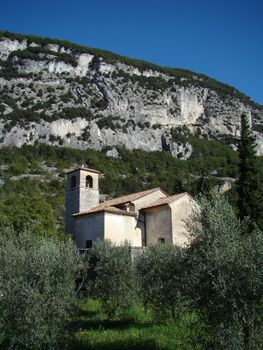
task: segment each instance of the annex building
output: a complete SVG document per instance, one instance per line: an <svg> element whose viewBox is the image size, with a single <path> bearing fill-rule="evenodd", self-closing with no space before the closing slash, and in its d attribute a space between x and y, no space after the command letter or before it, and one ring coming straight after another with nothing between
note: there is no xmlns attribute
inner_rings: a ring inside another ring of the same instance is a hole
<svg viewBox="0 0 263 350"><path fill-rule="evenodd" d="M93 242L98 239L108 239L117 244L121 244L127 240L132 247L141 247L163 242L172 243L179 246L183 246L189 242L189 235L186 224L189 217L197 207L195 200L187 193L183 193L169 196L160 188L155 188L109 200L100 203L99 198L99 178L100 172L89 168L81 167L67 173L65 232L72 235L79 249L84 249L92 247Z"/></svg>

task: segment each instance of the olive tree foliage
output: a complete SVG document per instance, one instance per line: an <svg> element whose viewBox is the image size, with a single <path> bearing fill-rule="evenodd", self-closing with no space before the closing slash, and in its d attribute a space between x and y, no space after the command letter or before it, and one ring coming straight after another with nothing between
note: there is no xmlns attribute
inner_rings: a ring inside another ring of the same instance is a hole
<svg viewBox="0 0 263 350"><path fill-rule="evenodd" d="M184 263L186 256L186 250L175 246L159 243L159 244L151 246L142 254L136 258L136 269L139 282L139 294L146 308L148 306L152 308L156 321L162 321L175 320L182 308L184 301L182 293L184 282Z"/></svg>
<svg viewBox="0 0 263 350"><path fill-rule="evenodd" d="M188 259L185 272L188 279L186 291L192 306L201 316L202 320L206 323L212 338L209 349L259 349L258 344L263 341L261 331L263 324L262 304L263 292L263 234L258 229L254 229L250 234L246 234L248 225L237 218L228 202L215 191L211 191L209 199L204 197L200 197L200 211L190 225L193 240L188 252Z"/></svg>
<svg viewBox="0 0 263 350"><path fill-rule="evenodd" d="M87 288L92 296L99 298L101 300L104 311L108 314L109 317L117 315L125 315L125 313L134 302L136 297L136 282L134 270L128 244L117 246L107 240L103 241L97 241L90 254L88 265L88 269L89 271L86 276L88 279L86 282Z"/></svg>
<svg viewBox="0 0 263 350"><path fill-rule="evenodd" d="M74 244L70 241L65 243L40 236L31 232L22 232L18 234L11 229L0 230L0 348L11 349L56 349L63 335L63 328L70 311L70 307L75 288L75 270L79 263L79 259Z"/></svg>

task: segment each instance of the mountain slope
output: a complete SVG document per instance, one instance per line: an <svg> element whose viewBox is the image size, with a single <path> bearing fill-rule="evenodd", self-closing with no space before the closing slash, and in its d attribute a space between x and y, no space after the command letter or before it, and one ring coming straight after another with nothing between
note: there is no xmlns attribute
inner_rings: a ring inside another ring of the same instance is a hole
<svg viewBox="0 0 263 350"><path fill-rule="evenodd" d="M210 139L220 140L235 147L236 141L240 131L240 114L245 112L250 118L258 144L258 153L263 155L263 107L254 103L248 97L229 86L218 82L203 75L184 70L160 67L153 64L120 56L109 52L84 47L63 41L4 32L0 32L0 144L20 146L37 142L83 149L90 148L101 150L107 147L109 155L118 156L116 147L121 145L130 150L141 148L147 151L166 150L176 157L186 159L190 157L193 149L189 136L194 134Z"/></svg>

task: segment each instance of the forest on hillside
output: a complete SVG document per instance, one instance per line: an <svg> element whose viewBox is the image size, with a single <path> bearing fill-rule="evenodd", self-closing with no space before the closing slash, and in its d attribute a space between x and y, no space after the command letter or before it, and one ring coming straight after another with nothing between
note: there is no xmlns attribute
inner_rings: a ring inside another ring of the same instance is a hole
<svg viewBox="0 0 263 350"><path fill-rule="evenodd" d="M66 170L83 165L97 169L102 173L100 180L100 193L114 198L123 195L151 188L160 187L170 195L183 192L188 192L194 196L200 193L206 194L215 186L221 187L226 181L230 181L231 189L225 194L236 210L236 190L235 181L238 175L238 153L222 143L192 136L193 152L189 160L176 159L167 152L146 152L141 150L129 151L123 148L118 148L119 158L106 157L107 147L101 153L94 150L79 150L67 148L50 146L43 144L25 145L21 148L5 147L0 149L0 178L1 182L0 191L0 216L6 223L10 223L18 230L30 224L34 224L36 230L42 234L63 236L64 228L64 211ZM257 157L255 165L263 184L263 157Z"/></svg>
<svg viewBox="0 0 263 350"><path fill-rule="evenodd" d="M100 180L100 193L115 197L151 188L160 187L170 195L182 192L188 192L194 196L200 193L207 193L213 186L222 186L228 177L231 181L232 188L227 195L232 203L235 204L235 181L238 171L238 153L220 142L192 137L193 153L189 160L180 160L173 157L167 152L145 152L141 150L129 151L123 148L118 148L119 158L106 157L107 147L101 153L94 150L79 150L67 148L50 146L43 144L25 145L21 148L9 147L0 148L0 178L1 182L0 191L0 217L7 222L11 222L17 230L28 224L35 223L37 231L50 235L63 234L64 226L65 180L67 170L84 165L97 169L102 173ZM257 157L258 167L263 180L263 157Z"/></svg>

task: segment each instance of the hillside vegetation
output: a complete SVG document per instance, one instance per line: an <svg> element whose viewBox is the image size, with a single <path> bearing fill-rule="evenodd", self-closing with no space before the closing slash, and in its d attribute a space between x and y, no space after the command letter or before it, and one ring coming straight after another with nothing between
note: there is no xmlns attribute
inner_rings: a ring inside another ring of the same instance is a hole
<svg viewBox="0 0 263 350"><path fill-rule="evenodd" d="M25 146L21 148L7 147L0 149L0 174L1 178L0 197L0 214L2 219L12 223L17 230L31 224L35 225L40 234L50 235L63 234L64 226L64 211L66 171L83 164L99 170L103 174L100 179L100 192L112 197L161 186L169 195L186 191L194 195L201 192L206 193L215 185L222 186L229 176L233 181L237 175L238 158L237 153L227 146L215 141L193 138L194 152L189 160L180 160L173 157L167 152L146 152L139 150L131 152L122 148L118 149L119 159L105 156L107 149L102 152L91 150L82 151L68 148L47 146L43 144L37 144L33 146ZM227 194L235 205L235 185L232 181L232 190ZM260 175L263 180L263 159L258 156L258 166L260 170Z"/></svg>

